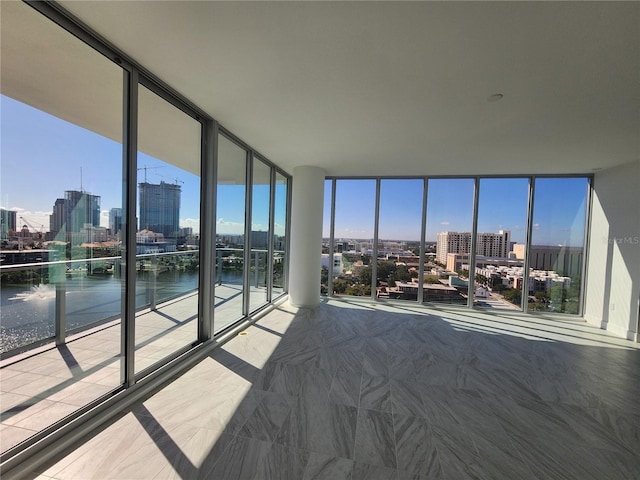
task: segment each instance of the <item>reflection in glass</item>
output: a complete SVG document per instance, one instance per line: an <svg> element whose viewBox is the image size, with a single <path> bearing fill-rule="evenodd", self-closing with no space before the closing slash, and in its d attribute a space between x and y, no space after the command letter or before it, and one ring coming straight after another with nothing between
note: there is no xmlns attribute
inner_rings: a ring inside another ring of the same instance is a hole
<svg viewBox="0 0 640 480"><path fill-rule="evenodd" d="M469 261L473 223L474 179L429 179L426 220L426 251L431 259L425 266L425 280L423 298L424 302L455 304L467 304L468 293ZM435 259L429 254L435 251Z"/></svg>
<svg viewBox="0 0 640 480"><path fill-rule="evenodd" d="M423 193L424 181L420 179L381 179L380 186L379 225L378 232L376 298L382 298L403 299L417 301L419 291L420 246Z"/></svg>
<svg viewBox="0 0 640 480"><path fill-rule="evenodd" d="M273 263L273 279L272 290L274 299L279 295L283 293L286 283L286 254L287 210L287 193L288 185L287 178L276 171L275 182L274 228L273 236L274 248L272 261Z"/></svg>
<svg viewBox="0 0 640 480"><path fill-rule="evenodd" d="M218 332L243 316L243 284L245 264L244 259L244 251L246 188L246 172L247 152L223 135L218 136L218 171L216 230L216 274L214 332Z"/></svg>
<svg viewBox="0 0 640 480"><path fill-rule="evenodd" d="M201 124L140 84L139 89L138 146L138 230L136 236L137 259L136 264L136 304L137 310L135 330L136 343L135 368L137 373L197 340L199 256L200 170Z"/></svg>
<svg viewBox="0 0 640 480"><path fill-rule="evenodd" d="M249 268L250 304L249 313L268 302L267 288L269 233L270 204L271 192L270 182L271 178L271 167L257 159L254 159L252 185L252 224L250 242L251 255Z"/></svg>
<svg viewBox="0 0 640 480"><path fill-rule="evenodd" d="M536 178L535 183L532 238L529 261L530 270L528 311L550 311L560 313L579 314L582 283L581 279L584 254L584 244L587 196L589 185L588 179L583 177L576 178ZM523 256L523 252L517 252L518 256Z"/></svg>
<svg viewBox="0 0 640 480"><path fill-rule="evenodd" d="M372 281L371 274L372 270L371 265L373 250L374 224L375 220L376 180L345 180L336 181L335 235L334 250L333 286L334 294L341 295L364 296L370 296Z"/></svg>
<svg viewBox="0 0 640 480"><path fill-rule="evenodd" d="M519 249L524 250L526 239L526 222L528 211L528 191L529 182L527 178L481 178L480 183L478 213L478 227L476 253L474 296L474 304L479 307L512 310L520 310L523 286L524 256L518 257L512 252Z"/></svg>

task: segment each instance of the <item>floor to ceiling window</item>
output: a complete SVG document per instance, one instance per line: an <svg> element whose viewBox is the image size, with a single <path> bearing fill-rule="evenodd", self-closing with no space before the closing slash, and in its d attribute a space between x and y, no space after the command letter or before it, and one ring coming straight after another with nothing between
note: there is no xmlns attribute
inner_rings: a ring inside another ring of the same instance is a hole
<svg viewBox="0 0 640 480"><path fill-rule="evenodd" d="M529 178L480 178L479 183L478 210L478 221L476 238L475 269L469 273L474 275L474 302L476 306L495 309L520 310L523 295L524 281L524 258L515 258L514 251L526 245L529 186Z"/></svg>
<svg viewBox="0 0 640 480"><path fill-rule="evenodd" d="M333 292L338 295L357 296L370 296L372 289L372 271L376 192L376 180L346 179L336 180L335 200L336 204L334 224L333 261Z"/></svg>
<svg viewBox="0 0 640 480"><path fill-rule="evenodd" d="M444 178L442 179L428 179L426 215L426 238L425 245L430 252L435 252L435 257L431 254L425 266L425 280L423 302L451 304L468 304L469 267L472 242L474 195L475 181L471 178Z"/></svg>
<svg viewBox="0 0 640 480"><path fill-rule="evenodd" d="M141 84L138 90L138 205L138 227L136 235L136 306L140 311L135 320L136 353L135 370L139 372L196 341L198 334L198 281L200 264L199 259L201 127L200 123Z"/></svg>
<svg viewBox="0 0 640 480"><path fill-rule="evenodd" d="M269 235L270 227L269 223L271 198L271 167L258 159L254 157L252 167L252 200L250 241L250 255L248 268L250 289L249 298L249 312L253 311L265 304L268 300L269 246Z"/></svg>
<svg viewBox="0 0 640 480"><path fill-rule="evenodd" d="M244 283L245 261L244 257L246 202L246 187L248 152L222 134L218 137L218 170L216 228L216 257L217 273L215 291L215 301L216 313L214 323L214 331L219 331L243 316L244 310Z"/></svg>
<svg viewBox="0 0 640 480"><path fill-rule="evenodd" d="M123 69L54 24L23 2L2 2L1 151L2 162L0 206L3 210L2 249L0 263L1 298L0 313L0 333L3 364L1 371L1 419L2 451L7 450L117 388L123 383L120 317L124 284L121 259L123 160L122 137ZM25 351L42 344L51 346L31 361L11 354ZM91 341L81 341L86 332L93 332Z"/></svg>
<svg viewBox="0 0 640 480"><path fill-rule="evenodd" d="M424 179L381 179L380 184L380 202L379 206L376 277L376 298L396 298L417 301L420 289L420 265L425 262L421 257L422 220Z"/></svg>
<svg viewBox="0 0 640 480"><path fill-rule="evenodd" d="M288 180L282 173L275 171L273 227L272 282L272 297L275 298L284 293L287 282L287 239L288 223L287 202L289 190L288 185Z"/></svg>
<svg viewBox="0 0 640 480"><path fill-rule="evenodd" d="M331 243L332 235L331 224L332 226L332 197L334 180L326 179L324 183L323 225L322 236L323 234L321 260L321 295L328 295L330 291L330 286L332 286L332 275L336 275L336 271L341 273L342 257L342 253L336 253ZM331 263L337 261L337 265Z"/></svg>
<svg viewBox="0 0 640 480"><path fill-rule="evenodd" d="M521 177L420 178L416 179L389 178L371 179L332 178L325 181L321 291L338 295L370 296L372 286L377 299L421 300L428 304L457 304L492 309L580 314L587 208L590 184L589 177ZM427 186L425 207L423 188L425 181ZM377 212L377 230L372 224ZM371 258L377 254L374 270ZM423 217L425 233L422 241Z"/></svg>
<svg viewBox="0 0 640 480"><path fill-rule="evenodd" d="M194 347L234 324L288 291L286 273L290 177L226 131L215 139L219 124L155 79L150 79L136 64L68 18L56 3L1 2L2 56L0 90L1 121L0 230L0 319L1 461L15 462L32 450L56 443L65 427L98 414L104 403L114 402L142 379L161 372L160 367L188 356Z"/></svg>
<svg viewBox="0 0 640 480"><path fill-rule="evenodd" d="M528 303L528 309L563 313L578 314L581 310L582 272L584 260L586 218L589 183L589 179L584 177L562 177L560 178L536 178L535 183L531 243L529 254L530 277L529 290L531 299Z"/></svg>

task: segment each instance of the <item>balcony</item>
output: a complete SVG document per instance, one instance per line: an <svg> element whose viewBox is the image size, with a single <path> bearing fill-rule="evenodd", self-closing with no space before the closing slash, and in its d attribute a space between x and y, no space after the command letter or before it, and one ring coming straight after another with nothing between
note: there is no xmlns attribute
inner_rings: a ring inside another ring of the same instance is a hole
<svg viewBox="0 0 640 480"><path fill-rule="evenodd" d="M17 265L2 265L0 273L24 279L22 285L2 285L2 358L0 368L2 451L7 450L58 421L119 388L122 384L122 324L120 318L122 281L117 273L123 267L121 257L57 261ZM135 373L141 375L155 367L169 355L187 348L197 340L197 320L198 304L197 271L187 272L184 265L197 265L198 251L137 255L135 338ZM218 281L215 288L215 333L220 332L242 318L243 304L242 266L241 250L217 249ZM252 283L249 291L251 297L266 298L264 275L261 280L257 273L264 272L264 252L254 252L252 260ZM240 262L240 274L228 273L225 265L224 256L234 256L235 262Z"/></svg>

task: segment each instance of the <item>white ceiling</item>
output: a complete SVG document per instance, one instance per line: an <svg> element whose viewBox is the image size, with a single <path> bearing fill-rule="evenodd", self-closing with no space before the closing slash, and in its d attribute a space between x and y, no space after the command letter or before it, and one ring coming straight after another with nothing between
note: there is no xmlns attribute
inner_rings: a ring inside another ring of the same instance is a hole
<svg viewBox="0 0 640 480"><path fill-rule="evenodd" d="M403 175L549 173L585 173L640 159L640 3L636 2L283 2L141 1L128 2L60 1L69 11L289 173L297 165L321 165L329 175ZM485 101L493 93L505 94L500 102Z"/></svg>

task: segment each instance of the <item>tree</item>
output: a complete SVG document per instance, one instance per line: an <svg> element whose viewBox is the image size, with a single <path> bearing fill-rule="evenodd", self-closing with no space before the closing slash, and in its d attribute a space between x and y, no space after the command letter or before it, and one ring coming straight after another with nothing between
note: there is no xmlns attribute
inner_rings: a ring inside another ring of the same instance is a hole
<svg viewBox="0 0 640 480"><path fill-rule="evenodd" d="M572 287L565 288L563 285L557 285L550 288L547 293L548 293L550 309L559 312L573 314L578 314L579 294L579 289Z"/></svg>
<svg viewBox="0 0 640 480"><path fill-rule="evenodd" d="M337 279L339 280L335 280L333 285L333 289L335 293L340 294L345 293L346 289L347 291L348 284L343 280Z"/></svg>
<svg viewBox="0 0 640 480"><path fill-rule="evenodd" d="M398 265L400 266L396 266L395 274L395 278L397 281L406 282L411 280L411 275L408 270L408 268L404 265Z"/></svg>
<svg viewBox="0 0 640 480"><path fill-rule="evenodd" d="M540 302L547 303L548 301L549 300L547 295L546 292L541 291L537 291L534 295L536 302Z"/></svg>
<svg viewBox="0 0 640 480"><path fill-rule="evenodd" d="M359 279L360 277L360 282L366 285L371 285L372 277L372 266L368 266L363 268L360 274Z"/></svg>
<svg viewBox="0 0 640 480"><path fill-rule="evenodd" d="M530 302L528 305L528 310L531 311L543 311L547 309L547 304L543 302L540 302L536 301L534 302Z"/></svg>
<svg viewBox="0 0 640 480"><path fill-rule="evenodd" d="M564 312L564 306L563 306L566 296L566 292L563 286L557 285L550 287L547 291L547 293L549 300L550 309L559 312Z"/></svg>
<svg viewBox="0 0 640 480"><path fill-rule="evenodd" d="M394 262L382 261L377 263L377 281L388 281L390 277L396 273L396 266Z"/></svg>
<svg viewBox="0 0 640 480"><path fill-rule="evenodd" d="M324 285L328 285L328 268L323 266L321 268L321 284Z"/></svg>
<svg viewBox="0 0 640 480"><path fill-rule="evenodd" d="M505 300L506 300L514 304L519 305L521 301L521 293L519 289L512 288L508 288L503 291L502 294Z"/></svg>
<svg viewBox="0 0 640 480"><path fill-rule="evenodd" d="M503 283L499 282L494 282L492 289L495 292L501 292L508 288Z"/></svg>
<svg viewBox="0 0 640 480"><path fill-rule="evenodd" d="M360 284L355 284L347 287L345 292L347 295L358 296L363 296L371 294L371 287L367 285L367 286Z"/></svg>
<svg viewBox="0 0 640 480"><path fill-rule="evenodd" d="M429 284L439 284L440 282L438 277L434 276L426 276L424 279L424 283Z"/></svg>

